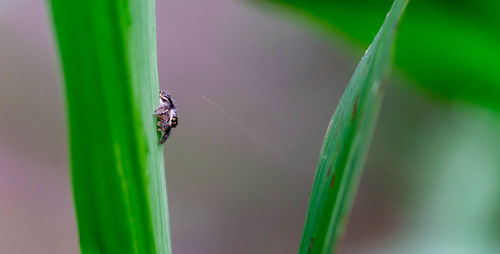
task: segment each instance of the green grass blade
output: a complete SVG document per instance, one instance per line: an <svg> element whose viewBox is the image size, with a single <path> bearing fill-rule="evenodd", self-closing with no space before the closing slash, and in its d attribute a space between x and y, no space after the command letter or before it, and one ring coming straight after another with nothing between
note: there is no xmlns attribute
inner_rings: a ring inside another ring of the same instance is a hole
<svg viewBox="0 0 500 254"><path fill-rule="evenodd" d="M157 69L154 0L88 0L82 1L50 0L50 4L63 67L67 101L72 179L79 232L82 253L170 253L168 213L164 173L163 148L157 145L158 139L153 111L158 102L159 87Z"/></svg>
<svg viewBox="0 0 500 254"><path fill-rule="evenodd" d="M391 67L393 47L398 24L409 0L395 0L391 9L384 23L356 69L330 123L323 145L310 199L299 254L312 253L329 254L334 250L347 218L361 174L362 169L381 104L383 91L381 82Z"/></svg>

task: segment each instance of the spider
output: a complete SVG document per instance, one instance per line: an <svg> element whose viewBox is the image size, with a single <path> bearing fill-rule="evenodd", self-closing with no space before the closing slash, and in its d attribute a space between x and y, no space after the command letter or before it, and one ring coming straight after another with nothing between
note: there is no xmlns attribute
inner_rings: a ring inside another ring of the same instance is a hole
<svg viewBox="0 0 500 254"><path fill-rule="evenodd" d="M160 99L160 105L156 108L153 115L158 117L157 127L158 125L158 131L162 132L161 138L158 144L163 144L167 139L170 135L171 129L176 127L178 123L178 113L170 94L165 91L160 91L159 95Z"/></svg>

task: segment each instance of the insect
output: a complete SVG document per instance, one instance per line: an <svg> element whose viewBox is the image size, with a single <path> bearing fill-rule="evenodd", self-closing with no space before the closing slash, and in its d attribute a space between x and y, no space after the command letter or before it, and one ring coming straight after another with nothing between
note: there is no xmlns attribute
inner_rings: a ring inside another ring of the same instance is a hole
<svg viewBox="0 0 500 254"><path fill-rule="evenodd" d="M170 94L165 91L160 91L159 95L160 99L160 105L156 108L154 112L154 116L157 116L158 120L157 124L158 130L162 133L161 138L158 144L163 144L171 134L171 129L176 127L178 124L178 113Z"/></svg>

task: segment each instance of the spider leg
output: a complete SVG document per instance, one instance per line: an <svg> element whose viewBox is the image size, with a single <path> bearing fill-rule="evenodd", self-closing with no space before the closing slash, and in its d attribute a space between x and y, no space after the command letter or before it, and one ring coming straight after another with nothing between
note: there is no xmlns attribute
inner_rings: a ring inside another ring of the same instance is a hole
<svg viewBox="0 0 500 254"><path fill-rule="evenodd" d="M155 109L154 114L156 116L161 116L159 115L167 114L170 109L171 108L167 105L160 105L159 107Z"/></svg>
<svg viewBox="0 0 500 254"><path fill-rule="evenodd" d="M170 118L167 116L163 117L161 117L158 119L157 126L159 126L161 128L166 128L169 124Z"/></svg>
<svg viewBox="0 0 500 254"><path fill-rule="evenodd" d="M167 127L162 134L162 136L158 144L160 145L164 143L166 141L169 136L171 132L171 128L169 127Z"/></svg>
<svg viewBox="0 0 500 254"><path fill-rule="evenodd" d="M165 126L166 121L167 122L169 122L164 119L159 119L157 123L157 126L161 127L160 128Z"/></svg>
<svg viewBox="0 0 500 254"><path fill-rule="evenodd" d="M169 108L175 108L175 105L170 95L167 95L167 99L169 106Z"/></svg>

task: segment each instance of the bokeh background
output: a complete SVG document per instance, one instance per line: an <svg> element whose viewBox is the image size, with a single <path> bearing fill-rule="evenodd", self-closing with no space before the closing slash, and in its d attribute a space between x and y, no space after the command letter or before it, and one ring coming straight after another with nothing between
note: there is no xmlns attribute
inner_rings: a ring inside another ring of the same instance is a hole
<svg viewBox="0 0 500 254"><path fill-rule="evenodd" d="M157 26L160 84L174 95L181 114L180 125L166 144L166 172L171 222L173 252L180 254L203 253L295 253L298 248L308 200L323 136L331 116L363 51L339 37L328 35L309 24L301 22L292 14L245 1L229 0L170 0L157 2ZM374 139L348 227L338 253L500 253L500 165L500 122L498 114L481 106L441 99L421 89L396 69L389 83ZM66 123L60 71L45 0L0 0L0 253L79 253L68 166Z"/></svg>

